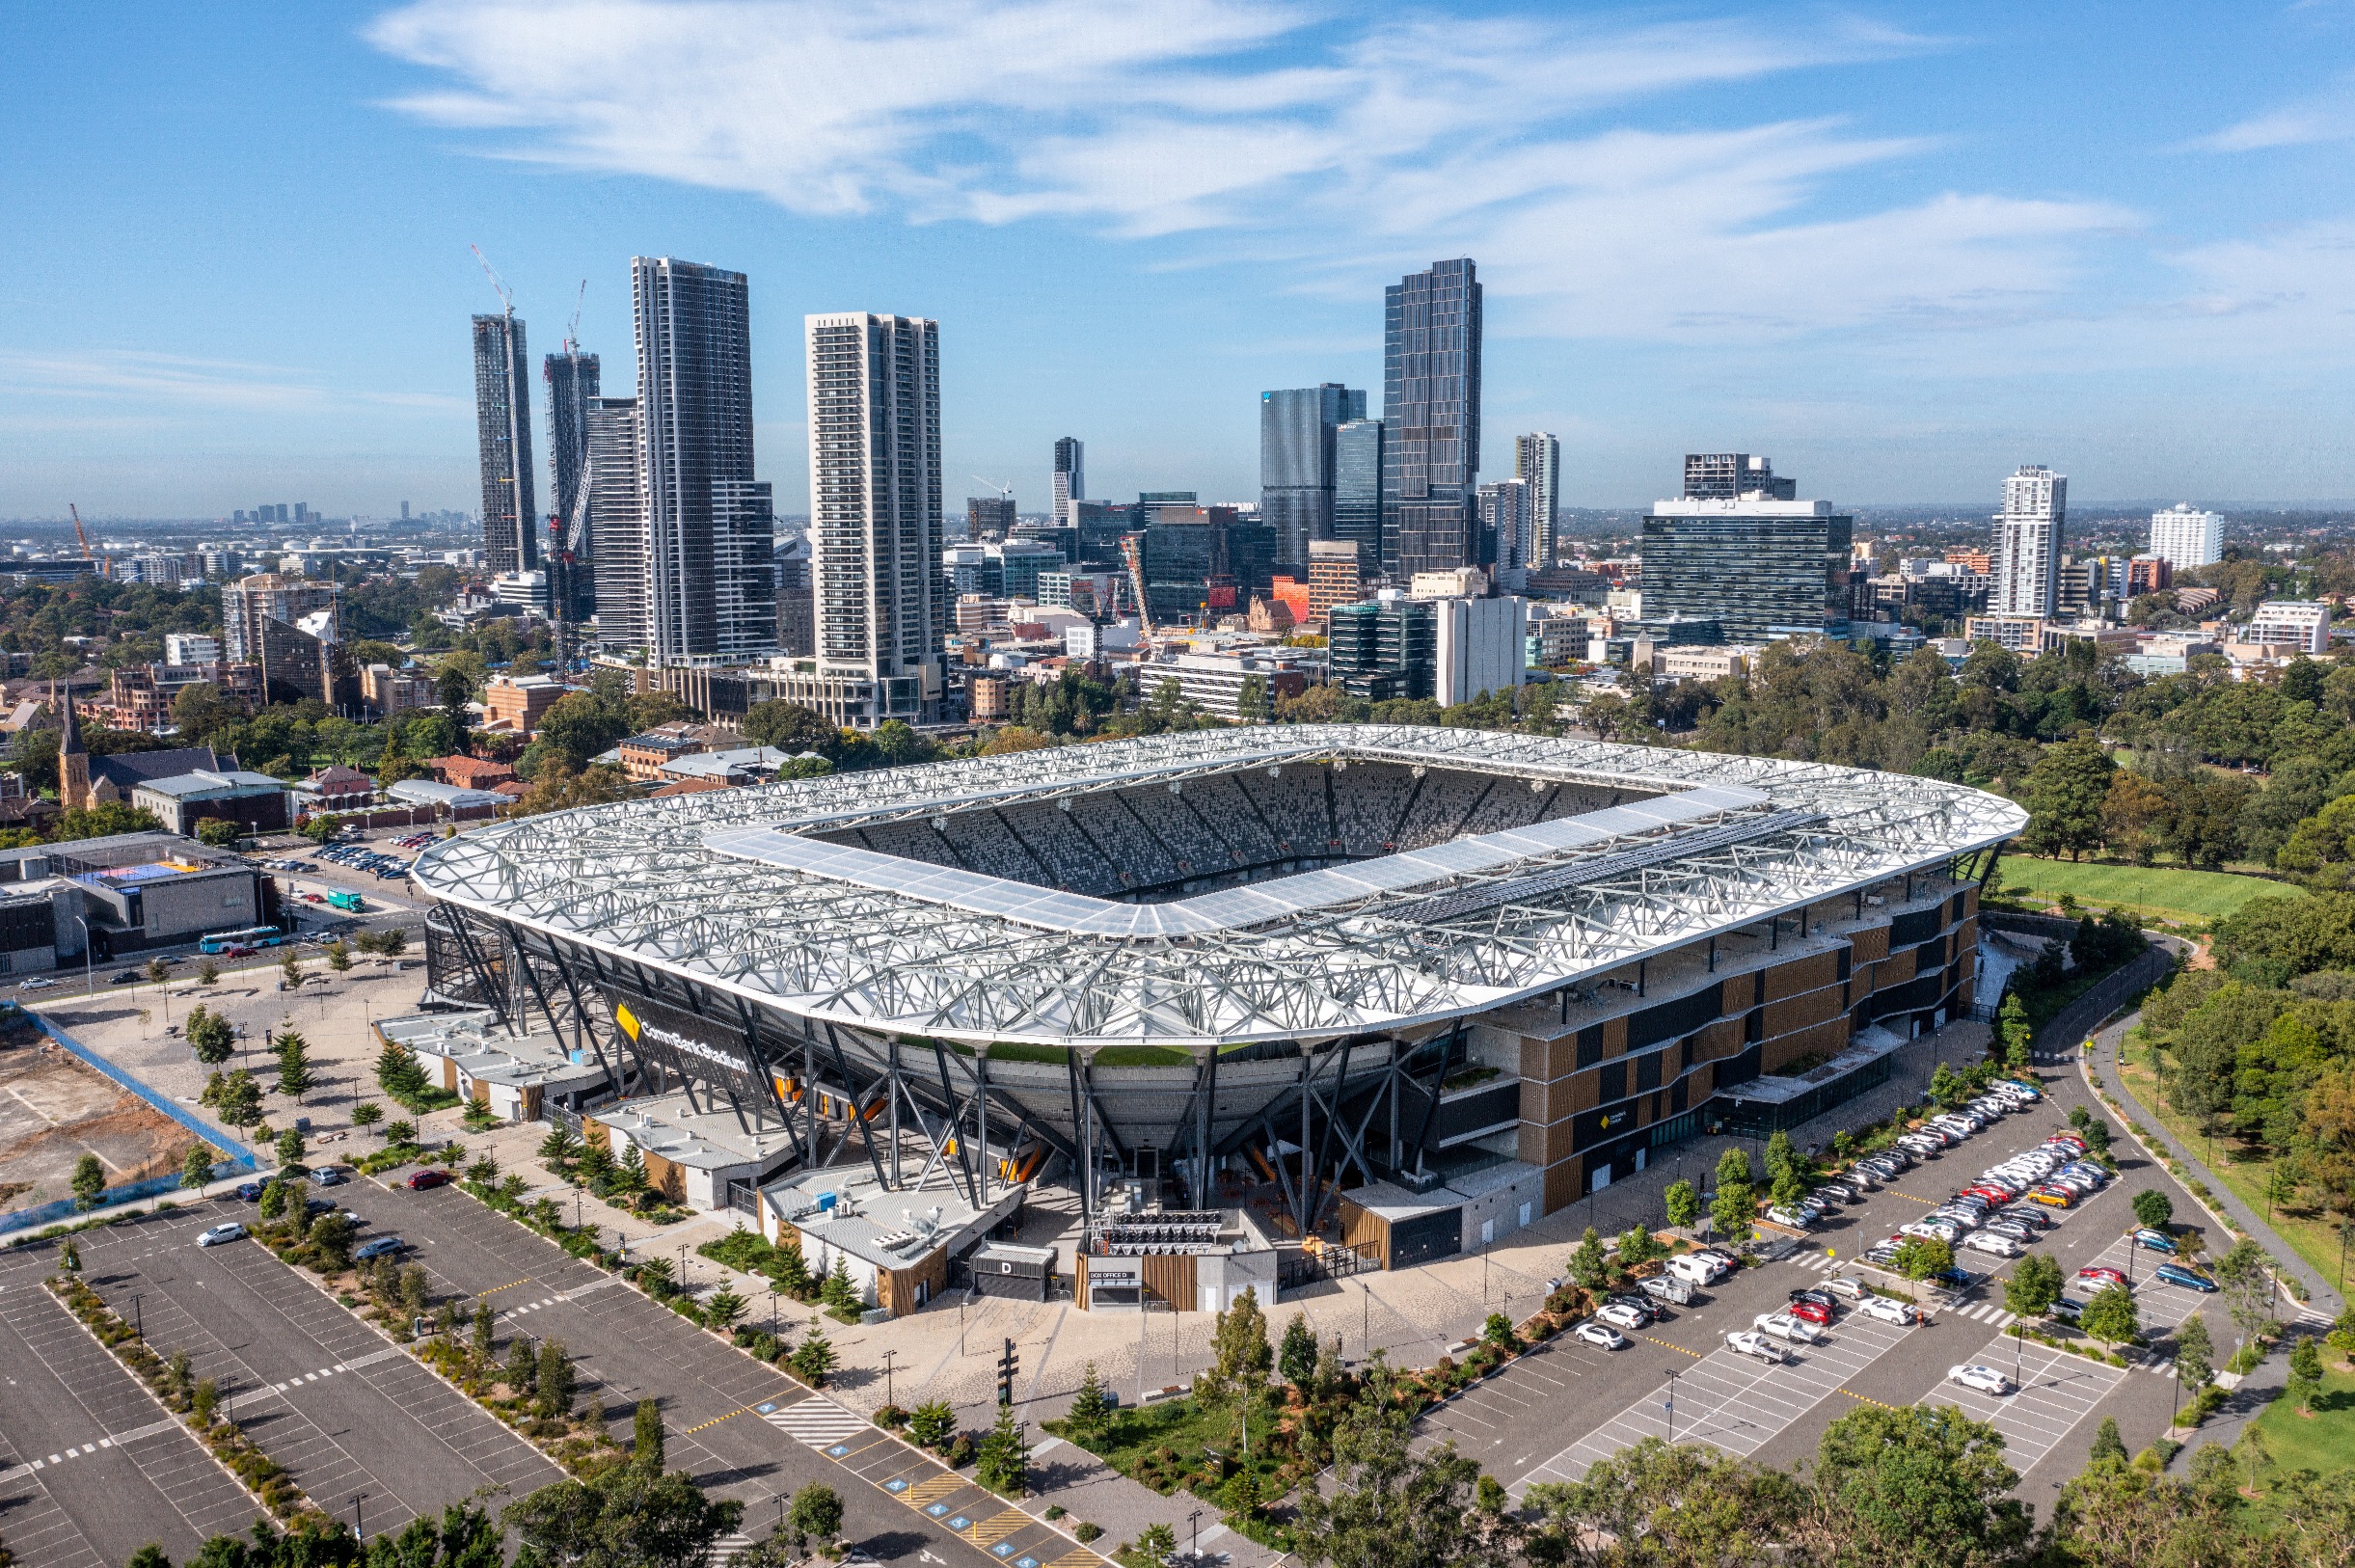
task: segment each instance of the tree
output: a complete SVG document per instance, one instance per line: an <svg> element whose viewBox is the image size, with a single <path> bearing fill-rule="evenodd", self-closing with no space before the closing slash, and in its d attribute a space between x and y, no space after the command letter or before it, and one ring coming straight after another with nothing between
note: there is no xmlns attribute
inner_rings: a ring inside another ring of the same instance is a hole
<svg viewBox="0 0 2355 1568"><path fill-rule="evenodd" d="M1579 1245L1570 1255L1567 1264L1569 1274L1574 1283L1589 1291L1600 1291L1609 1276L1609 1259L1597 1230L1590 1226L1585 1229Z"/></svg>
<svg viewBox="0 0 2355 1568"><path fill-rule="evenodd" d="M311 1225L307 1239L333 1268L348 1267L351 1261L351 1250L356 1240L356 1233L350 1221L344 1219L341 1210L334 1210L322 1215Z"/></svg>
<svg viewBox="0 0 2355 1568"><path fill-rule="evenodd" d="M350 1119L355 1127L364 1128L376 1124L383 1120L383 1109L380 1103L372 1100L357 1102L350 1114Z"/></svg>
<svg viewBox="0 0 2355 1568"><path fill-rule="evenodd" d="M751 705L739 728L752 744L770 746L795 754L808 750L828 754L840 746L840 731L811 708L786 701L773 699Z"/></svg>
<svg viewBox="0 0 2355 1568"><path fill-rule="evenodd" d="M812 1387L821 1387L834 1365L835 1351L824 1334L817 1316L813 1315L809 1321L807 1336L792 1352L788 1364L792 1371L802 1381Z"/></svg>
<svg viewBox="0 0 2355 1568"><path fill-rule="evenodd" d="M1787 1538L1798 1518L1798 1496L1787 1477L1702 1445L1672 1446L1656 1438L1648 1438L1590 1467L1580 1482L1536 1484L1528 1489L1523 1507L1536 1518L1525 1543L1524 1559L1534 1568L1745 1568L1773 1560L1773 1547Z"/></svg>
<svg viewBox="0 0 2355 1568"><path fill-rule="evenodd" d="M265 1221L275 1221L284 1216L286 1202L286 1187L283 1181L273 1178L264 1182L258 1202L259 1207L259 1217Z"/></svg>
<svg viewBox="0 0 2355 1568"><path fill-rule="evenodd" d="M2003 1438L1952 1406L1916 1406L1894 1410L1866 1405L1833 1421L1820 1441L1815 1458L1800 1479L1810 1501L1797 1531L1821 1561L1951 1565L1955 1568L1989 1568L2020 1560L2030 1540L2033 1521L2026 1505L2009 1496L2019 1477L2002 1459Z"/></svg>
<svg viewBox="0 0 2355 1568"><path fill-rule="evenodd" d="M297 988L302 985L304 978L298 954L293 949L289 948L282 952L280 965L286 988Z"/></svg>
<svg viewBox="0 0 2355 1568"><path fill-rule="evenodd" d="M186 1021L183 1034L199 1063L208 1066L217 1066L227 1061L233 1052L235 1044L234 1028L225 1016L211 1013L200 1004Z"/></svg>
<svg viewBox="0 0 2355 1568"><path fill-rule="evenodd" d="M496 1313L486 1299L476 1303L472 1320L472 1352L477 1364L486 1367L492 1363L495 1351Z"/></svg>
<svg viewBox="0 0 2355 1568"><path fill-rule="evenodd" d="M2127 1462L2128 1455L2115 1417L2105 1417L2098 1428L2089 1451L2089 1463L2111 1461L2122 1465Z"/></svg>
<svg viewBox="0 0 2355 1568"><path fill-rule="evenodd" d="M2031 821L2022 839L2032 853L2049 855L2066 853L2073 860L2102 844L2104 833L2103 812L2117 769L2108 751L2089 730L2049 748L2027 774L2023 791Z"/></svg>
<svg viewBox="0 0 2355 1568"><path fill-rule="evenodd" d="M814 1539L823 1544L834 1541L840 1535L844 1515L843 1505L838 1494L822 1482L809 1482L796 1492L789 1506L787 1525L794 1538L798 1554L806 1554L808 1541Z"/></svg>
<svg viewBox="0 0 2355 1568"><path fill-rule="evenodd" d="M212 1177L218 1152L209 1143L199 1141L191 1146L184 1157L180 1184L183 1189L200 1189L208 1184Z"/></svg>
<svg viewBox="0 0 2355 1568"><path fill-rule="evenodd" d="M2059 1263L2047 1254L2031 1252L2018 1259L2004 1285L2005 1309L2018 1318L2037 1318L2048 1313L2063 1292L2064 1277Z"/></svg>
<svg viewBox="0 0 2355 1568"><path fill-rule="evenodd" d="M2255 1241L2243 1237L2215 1261L2211 1272L2225 1299L2230 1315L2244 1339L2259 1336L2271 1322L2274 1284L2270 1258Z"/></svg>
<svg viewBox="0 0 2355 1568"><path fill-rule="evenodd" d="M142 972L145 979L150 984L160 985L169 980L171 972L169 963L161 958L153 958L144 966Z"/></svg>
<svg viewBox="0 0 2355 1568"><path fill-rule="evenodd" d="M724 1333L732 1329L743 1317L749 1306L744 1297L731 1289L724 1286L704 1302L703 1311L706 1324L713 1329Z"/></svg>
<svg viewBox="0 0 2355 1568"><path fill-rule="evenodd" d="M576 1374L571 1358L561 1340L548 1339L540 1344L536 1375L535 1399L539 1414L546 1419L571 1415L576 1386Z"/></svg>
<svg viewBox="0 0 2355 1568"><path fill-rule="evenodd" d="M2174 1335L2177 1374L2181 1385L2195 1393L2213 1378L2213 1349L2208 1331L2202 1314L2195 1312L2179 1325Z"/></svg>
<svg viewBox="0 0 2355 1568"><path fill-rule="evenodd" d="M248 1069L236 1068L224 1075L214 1102L215 1113L226 1125L241 1128L254 1125L261 1120L260 1088Z"/></svg>
<svg viewBox="0 0 2355 1568"><path fill-rule="evenodd" d="M1668 1186L1664 1195L1666 1221L1671 1228L1688 1230L1697 1221L1700 1210L1699 1194L1691 1181L1680 1178Z"/></svg>
<svg viewBox="0 0 2355 1568"><path fill-rule="evenodd" d="M2172 1200L2166 1193L2155 1189L2145 1189L2135 1194L2132 1200L2132 1209L2139 1225L2153 1230L2163 1229L2170 1223L2174 1210Z"/></svg>
<svg viewBox="0 0 2355 1568"><path fill-rule="evenodd" d="M936 1448L945 1444L954 1433L956 1424L955 1410L947 1401L937 1399L917 1406L910 1414L909 1432L911 1439L923 1447Z"/></svg>
<svg viewBox="0 0 2355 1568"><path fill-rule="evenodd" d="M346 973L352 966L351 949L345 941L339 937L324 945L322 950L332 972Z"/></svg>
<svg viewBox="0 0 2355 1568"><path fill-rule="evenodd" d="M106 1184L105 1172L97 1154L86 1151L76 1159L71 1176L71 1186L76 1209L86 1211L99 1205Z"/></svg>
<svg viewBox="0 0 2355 1568"><path fill-rule="evenodd" d="M1663 1255L1664 1249L1648 1230L1639 1223L1631 1228L1620 1239L1617 1257L1624 1266L1635 1267L1654 1260Z"/></svg>
<svg viewBox="0 0 2355 1568"><path fill-rule="evenodd" d="M561 1176L582 1150L582 1144L569 1129L560 1123L552 1126L537 1148L537 1155L552 1173Z"/></svg>
<svg viewBox="0 0 2355 1568"><path fill-rule="evenodd" d="M397 1041L388 1041L380 1052L375 1070L375 1076L380 1088L388 1096L404 1103L411 1101L428 1087L425 1071L413 1051Z"/></svg>
<svg viewBox="0 0 2355 1568"><path fill-rule="evenodd" d="M1307 1567L1358 1568L1379 1563L1385 1568L1502 1568L1511 1560L1510 1536L1474 1506L1479 1466L1448 1444L1418 1453L1410 1444L1410 1420L1401 1405L1396 1376L1378 1353L1368 1365L1358 1394L1334 1430L1332 1465L1324 1484L1301 1487L1293 1534L1296 1556Z"/></svg>
<svg viewBox="0 0 2355 1568"><path fill-rule="evenodd" d="M1997 1032L2003 1045L2006 1066L2013 1071L2024 1071L2032 1063L2033 1030L2027 1019L2024 1002L2016 990L2008 990L1998 1014Z"/></svg>
<svg viewBox="0 0 2355 1568"><path fill-rule="evenodd" d="M863 1304L858 1288L850 1276L846 1254L837 1250L831 1270L826 1275L821 1293L822 1304L836 1311L849 1311L858 1310Z"/></svg>
<svg viewBox="0 0 2355 1568"><path fill-rule="evenodd" d="M306 1038L290 1026L276 1036L275 1050L279 1067L278 1092L295 1099L299 1105L304 1095L316 1086L316 1080L311 1068Z"/></svg>
<svg viewBox="0 0 2355 1568"><path fill-rule="evenodd" d="M1771 1184L1787 1175L1794 1176L1800 1174L1799 1156L1787 1130L1778 1129L1771 1135L1766 1147L1764 1158L1765 1170Z"/></svg>
<svg viewBox="0 0 2355 1568"><path fill-rule="evenodd" d="M1254 1287L1248 1287L1231 1306L1216 1315L1211 1341L1212 1364L1197 1384L1205 1397L1217 1402L1235 1397L1255 1399L1264 1385L1274 1365L1274 1353L1268 1339L1266 1322Z"/></svg>
<svg viewBox="0 0 2355 1568"><path fill-rule="evenodd" d="M1091 1361L1085 1364L1082 1380L1066 1419L1072 1430L1085 1441L1100 1434L1109 1414L1110 1407L1095 1363Z"/></svg>
<svg viewBox="0 0 2355 1568"><path fill-rule="evenodd" d="M2322 1365L2319 1346L2313 1337L2301 1337L2288 1357L2288 1375L2284 1393L2302 1415L2311 1416L2313 1399L2322 1387Z"/></svg>
<svg viewBox="0 0 2355 1568"><path fill-rule="evenodd" d="M1720 1188L1730 1183L1754 1184L1754 1175L1747 1152L1739 1147L1728 1147L1720 1156L1715 1172L1716 1185Z"/></svg>
<svg viewBox="0 0 2355 1568"><path fill-rule="evenodd" d="M1296 1311L1286 1330L1277 1353L1277 1369L1287 1383L1305 1391L1315 1370L1318 1351L1316 1337L1304 1312Z"/></svg>
<svg viewBox="0 0 2355 1568"><path fill-rule="evenodd" d="M573 773L587 769L593 760L630 734L628 715L592 692L573 692L557 700L542 716L534 737L546 755Z"/></svg>
<svg viewBox="0 0 2355 1568"><path fill-rule="evenodd" d="M635 1407L632 1462L642 1470L660 1473L664 1467L665 1427L658 1401L652 1398L641 1398Z"/></svg>
<svg viewBox="0 0 2355 1568"><path fill-rule="evenodd" d="M685 1472L653 1473L628 1464L608 1469L589 1481L564 1480L531 1493L503 1511L501 1523L518 1541L518 1562L553 1568L702 1568L718 1540L738 1527L744 1509L739 1501L711 1500Z"/></svg>
<svg viewBox="0 0 2355 1568"><path fill-rule="evenodd" d="M2121 770L2113 776L2102 803L2100 817L2101 843L2113 852L2128 857L2137 865L2148 866L2153 863L2161 841L2160 829L2170 814L2172 803L2161 787L2130 770Z"/></svg>
<svg viewBox="0 0 2355 1568"><path fill-rule="evenodd" d="M297 1128L288 1127L280 1133L275 1143L274 1151L282 1167L296 1165L302 1161L305 1151L303 1137Z"/></svg>
<svg viewBox="0 0 2355 1568"><path fill-rule="evenodd" d="M1925 1281L1940 1275L1954 1267L1953 1250L1947 1242L1935 1236L1908 1236L1899 1244L1892 1260L1897 1268L1906 1278L1916 1281Z"/></svg>
<svg viewBox="0 0 2355 1568"><path fill-rule="evenodd" d="M1012 1403L999 1404L992 1427L978 1447L975 1478L978 1484L1006 1498L1020 1497L1025 1489L1028 1447L1023 1425L1016 1418Z"/></svg>
<svg viewBox="0 0 2355 1568"><path fill-rule="evenodd" d="M1717 1197L1710 1209L1714 1228L1728 1240L1739 1241L1748 1238L1756 1218L1757 1201L1754 1189L1746 1181L1738 1180L1729 1182L1720 1180Z"/></svg>
<svg viewBox="0 0 2355 1568"><path fill-rule="evenodd" d="M2129 1291L2124 1284L2110 1284L2098 1290L2087 1303L2080 1315L2079 1326L2088 1336L2105 1344L2125 1343L2135 1338L2140 1329L2138 1309Z"/></svg>

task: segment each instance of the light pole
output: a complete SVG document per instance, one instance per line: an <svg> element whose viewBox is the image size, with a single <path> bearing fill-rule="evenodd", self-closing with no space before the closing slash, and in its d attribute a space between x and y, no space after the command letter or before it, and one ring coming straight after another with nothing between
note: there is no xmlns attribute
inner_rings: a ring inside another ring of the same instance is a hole
<svg viewBox="0 0 2355 1568"><path fill-rule="evenodd" d="M354 1509L355 1519L355 1537L364 1544L365 1534L363 1512L363 1504L368 1494L361 1492L353 1495L348 1499Z"/></svg>
<svg viewBox="0 0 2355 1568"><path fill-rule="evenodd" d="M1189 1558L1199 1561L1199 1521L1202 1516L1202 1510L1196 1509L1189 1514L1189 1524L1192 1543L1189 1553Z"/></svg>
<svg viewBox="0 0 2355 1568"><path fill-rule="evenodd" d="M886 1405L895 1404L893 1376L896 1349L886 1348L883 1353L884 1368L886 1375Z"/></svg>
<svg viewBox="0 0 2355 1568"><path fill-rule="evenodd" d="M1671 1448L1674 1444L1674 1415L1673 1398L1675 1382L1680 1373L1674 1368L1667 1373L1667 1381L1665 1396L1665 1409L1667 1428L1666 1440Z"/></svg>
<svg viewBox="0 0 2355 1568"><path fill-rule="evenodd" d="M1361 1278L1362 1332L1361 1360L1369 1360L1371 1352L1369 1320L1370 1295L1368 1283ZM2342 1255L2342 1276L2343 1272L2343 1258Z"/></svg>
<svg viewBox="0 0 2355 1568"><path fill-rule="evenodd" d="M135 1335L144 1345L144 1336L143 1315L141 1305L144 1299L142 1295L135 1293L130 1297L134 1310Z"/></svg>
<svg viewBox="0 0 2355 1568"><path fill-rule="evenodd" d="M95 998L95 951L89 927L84 917L76 915L71 917L82 928L84 938L86 980L86 998ZM166 990L166 1006L168 1022L168 990Z"/></svg>

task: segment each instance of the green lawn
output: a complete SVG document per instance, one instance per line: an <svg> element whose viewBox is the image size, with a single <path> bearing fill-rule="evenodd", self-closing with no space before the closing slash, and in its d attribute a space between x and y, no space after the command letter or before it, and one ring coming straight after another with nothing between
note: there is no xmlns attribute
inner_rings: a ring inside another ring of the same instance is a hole
<svg viewBox="0 0 2355 1568"><path fill-rule="evenodd" d="M2303 896L2303 891L2291 884L2247 876L2176 868L2070 861L2008 854L1998 860L2002 895L2050 902L2066 892L2087 906L2144 912L2158 918L2205 923L2233 914L2253 899L2267 896Z"/></svg>
<svg viewBox="0 0 2355 1568"><path fill-rule="evenodd" d="M2330 1369L2336 1355L2326 1350L2322 1392L2314 1399L2311 1417L2303 1416L2287 1397L2273 1401L2255 1423L2263 1436L2275 1467L2284 1472L2307 1469L2324 1475L2355 1466L2355 1377Z"/></svg>

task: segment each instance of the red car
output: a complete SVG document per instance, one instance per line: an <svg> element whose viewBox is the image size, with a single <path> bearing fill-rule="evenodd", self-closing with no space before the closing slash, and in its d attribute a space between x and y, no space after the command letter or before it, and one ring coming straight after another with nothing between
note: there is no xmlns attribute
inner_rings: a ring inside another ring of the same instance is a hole
<svg viewBox="0 0 2355 1568"><path fill-rule="evenodd" d="M1828 1326L1832 1321L1832 1311L1821 1303L1811 1300L1801 1299L1790 1303L1786 1310L1790 1314L1819 1326Z"/></svg>
<svg viewBox="0 0 2355 1568"><path fill-rule="evenodd" d="M1991 1203L2002 1204L2011 1203L2017 1196L2015 1192L1994 1183L1983 1183L1964 1189L1964 1195L1985 1198Z"/></svg>
<svg viewBox="0 0 2355 1568"><path fill-rule="evenodd" d="M418 1171L409 1177L406 1184L412 1191L422 1191L447 1184L451 1178L447 1171L430 1168Z"/></svg>
<svg viewBox="0 0 2355 1568"><path fill-rule="evenodd" d="M2125 1275L2121 1271L2105 1265L2089 1265L2077 1271L2076 1278L2105 1285L2112 1284L2124 1285L2127 1283Z"/></svg>

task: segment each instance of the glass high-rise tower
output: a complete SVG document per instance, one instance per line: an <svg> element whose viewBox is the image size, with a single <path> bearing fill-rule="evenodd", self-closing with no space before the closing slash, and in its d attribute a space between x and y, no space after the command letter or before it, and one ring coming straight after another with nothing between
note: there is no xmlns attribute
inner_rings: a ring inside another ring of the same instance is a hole
<svg viewBox="0 0 2355 1568"><path fill-rule="evenodd" d="M1535 540L1529 559L1525 564L1534 570L1548 570L1556 563L1556 534L1558 495L1559 442L1555 435L1541 432L1522 435L1515 440L1515 477L1529 485Z"/></svg>
<svg viewBox="0 0 2355 1568"><path fill-rule="evenodd" d="M560 589L569 593L568 612L573 620L584 619L594 611L593 543L584 518L575 518L588 509L588 498L582 481L588 466L588 413L601 399L599 356L569 350L545 357L543 371L548 392L548 417L552 491L547 511L554 520L552 550L559 550L579 521L582 540L570 565L551 560L552 595Z"/></svg>
<svg viewBox="0 0 2355 1568"><path fill-rule="evenodd" d="M492 573L513 573L528 569L536 563L539 521L535 505L531 456L530 395L525 324L510 313L472 317L484 555Z"/></svg>
<svg viewBox="0 0 2355 1568"><path fill-rule="evenodd" d="M1384 420L1360 418L1340 425L1335 432L1335 478L1332 538L1357 543L1361 570L1369 576L1381 572L1387 556L1384 541Z"/></svg>
<svg viewBox="0 0 2355 1568"><path fill-rule="evenodd" d="M1052 521L1059 527L1076 527L1075 511L1071 503L1085 499L1084 459L1084 443L1077 438L1065 436L1054 443L1054 468L1052 491Z"/></svg>
<svg viewBox="0 0 2355 1568"><path fill-rule="evenodd" d="M1383 568L1394 578L1470 565L1475 556L1477 471L1479 467L1482 293L1472 259L1442 260L1385 290L1384 492Z"/></svg>
<svg viewBox="0 0 2355 1568"><path fill-rule="evenodd" d="M1261 400L1261 521L1273 527L1278 571L1304 575L1310 542L1333 539L1336 476L1336 431L1342 423L1366 418L1366 392L1329 382L1315 388L1264 392Z"/></svg>

